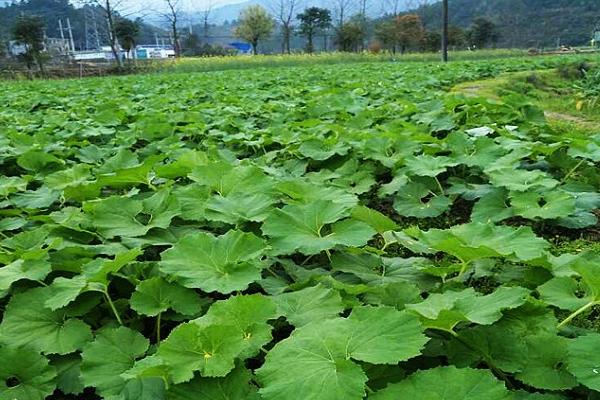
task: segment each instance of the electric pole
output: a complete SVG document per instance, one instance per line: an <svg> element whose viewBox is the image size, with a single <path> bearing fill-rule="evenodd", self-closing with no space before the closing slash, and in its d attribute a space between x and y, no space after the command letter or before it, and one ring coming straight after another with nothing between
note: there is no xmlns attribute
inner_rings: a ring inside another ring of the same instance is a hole
<svg viewBox="0 0 600 400"><path fill-rule="evenodd" d="M448 29L449 23L448 4L448 0L443 0L442 7L443 8L442 13L442 62L448 62Z"/></svg>

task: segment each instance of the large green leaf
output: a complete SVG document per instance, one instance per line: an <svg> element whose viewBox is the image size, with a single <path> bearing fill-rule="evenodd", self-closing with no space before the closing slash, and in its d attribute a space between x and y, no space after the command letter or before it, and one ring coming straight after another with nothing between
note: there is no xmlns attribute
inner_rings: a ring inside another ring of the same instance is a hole
<svg viewBox="0 0 600 400"><path fill-rule="evenodd" d="M216 237L206 233L201 233L185 236L170 249L162 253L160 267L163 272L175 278L185 287L201 289L208 292L230 293L237 290L243 290L251 283L260 279L261 275L261 269L266 266L261 259L266 249L265 243L257 237L251 234L236 230L232 230L222 236Z"/></svg>
<svg viewBox="0 0 600 400"><path fill-rule="evenodd" d="M195 400L199 399L212 400L257 400L260 398L257 392L257 387L251 383L252 375L248 370L242 367L238 367L223 378L209 378L199 377L187 383L175 385L168 390L167 395L167 400Z"/></svg>
<svg viewBox="0 0 600 400"><path fill-rule="evenodd" d="M151 316L155 316L170 309L185 315L193 315L199 312L201 308L201 302L199 297L193 290L171 283L167 282L158 277L149 279L139 283L130 300L130 305L132 309L141 314Z"/></svg>
<svg viewBox="0 0 600 400"><path fill-rule="evenodd" d="M348 319L340 318L314 322L296 330L291 337L277 344L268 354L264 365L256 373L262 385L260 392L264 399L294 398L319 399L360 399L364 396L367 377L359 365L351 359L383 364L393 364L416 356L427 341L417 321L409 315L391 308L384 307L376 308L355 308ZM314 386L322 389L317 391L313 390Z"/></svg>
<svg viewBox="0 0 600 400"><path fill-rule="evenodd" d="M386 389L369 396L369 400L394 400L408 398L416 400L510 400L512 396L503 383L499 381L488 371L467 368L461 369L451 367L441 367L417 372L401 382L389 385Z"/></svg>
<svg viewBox="0 0 600 400"><path fill-rule="evenodd" d="M287 318L290 323L297 327L302 326L314 321L322 320L338 316L344 308L341 297L338 292L332 289L328 289L322 285L318 285L293 292L285 293L273 297L279 312Z"/></svg>
<svg viewBox="0 0 600 400"><path fill-rule="evenodd" d="M568 341L568 361L567 368L576 378L578 382L595 391L600 391L600 359L597 350L600 345L600 334L596 333L591 333Z"/></svg>
<svg viewBox="0 0 600 400"><path fill-rule="evenodd" d="M174 383L186 382L192 379L195 371L200 371L202 376L211 377L225 377L234 367L234 361L245 347L234 325L211 325L204 327L194 323L184 323L175 328L168 338L161 343L156 354L169 366L170 377Z"/></svg>
<svg viewBox="0 0 600 400"><path fill-rule="evenodd" d="M305 254L316 254L324 250L331 249L337 245L354 246L362 246L376 233L368 224L352 219L343 219L350 215L350 209L342 204L321 200L303 205L289 205L273 211L265 221L262 227L263 233L270 237L270 243L277 254L289 254L299 251Z"/></svg>
<svg viewBox="0 0 600 400"><path fill-rule="evenodd" d="M394 202L394 208L400 215L421 218L436 217L444 213L450 208L452 201L447 197L443 195L435 195L426 185L419 183L409 183L399 191Z"/></svg>
<svg viewBox="0 0 600 400"><path fill-rule="evenodd" d="M106 396L122 394L127 382L119 375L132 367L136 359L144 355L149 346L149 341L138 332L125 327L118 328L107 328L99 332L94 341L90 343L84 348L82 353L81 376L86 386L95 387L99 394Z"/></svg>
<svg viewBox="0 0 600 400"><path fill-rule="evenodd" d="M13 346L27 346L48 354L67 354L81 349L92 337L91 328L80 319L68 318L66 312L60 310L54 311L46 307L47 292L42 288L36 288L13 296L7 306L0 327L0 343Z"/></svg>
<svg viewBox="0 0 600 400"><path fill-rule="evenodd" d="M29 349L6 347L0 346L0 400L43 400L53 393L56 387L55 376L56 378L56 370L49 365L48 359L42 356L38 353Z"/></svg>
<svg viewBox="0 0 600 400"><path fill-rule="evenodd" d="M497 226L481 223L469 223L471 224L458 225L446 230L434 229L424 232L410 229L409 234L428 247L454 256L466 264L477 259L495 257L513 257L517 259L526 261L542 257L545 250L550 245L544 239L537 237L529 227L512 228L507 226Z"/></svg>
<svg viewBox="0 0 600 400"><path fill-rule="evenodd" d="M502 318L502 311L519 307L526 302L529 292L526 288L514 287L501 287L492 293L484 296L477 294L471 287L459 292L449 291L439 294L432 294L425 300L419 303L406 305L406 308L415 312L421 316L424 325L428 327L451 331L459 322L471 322L483 325L489 325Z"/></svg>

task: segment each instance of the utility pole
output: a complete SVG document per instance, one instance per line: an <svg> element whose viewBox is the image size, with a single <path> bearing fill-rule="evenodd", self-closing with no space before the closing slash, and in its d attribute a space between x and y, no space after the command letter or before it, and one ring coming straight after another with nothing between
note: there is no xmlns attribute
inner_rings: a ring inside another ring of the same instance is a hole
<svg viewBox="0 0 600 400"><path fill-rule="evenodd" d="M442 62L448 62L448 27L449 25L448 0L443 0L442 21Z"/></svg>
<svg viewBox="0 0 600 400"><path fill-rule="evenodd" d="M67 18L67 29L69 34L69 38L70 48L73 53L75 50L74 40L73 38L72 29L69 18Z"/></svg>
<svg viewBox="0 0 600 400"><path fill-rule="evenodd" d="M61 39L63 40L65 39L63 29L62 22L60 19L58 20L60 35L61 35Z"/></svg>

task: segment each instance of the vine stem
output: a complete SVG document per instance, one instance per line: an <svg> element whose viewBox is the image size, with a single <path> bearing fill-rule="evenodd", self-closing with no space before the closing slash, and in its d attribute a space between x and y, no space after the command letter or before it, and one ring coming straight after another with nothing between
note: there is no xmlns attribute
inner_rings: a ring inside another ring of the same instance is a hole
<svg viewBox="0 0 600 400"><path fill-rule="evenodd" d="M440 189L441 195L445 195L445 191L442 185L441 184L441 183L437 177L438 176L434 177L435 180L437 184L439 189Z"/></svg>
<svg viewBox="0 0 600 400"><path fill-rule="evenodd" d="M115 317L120 326L124 325L123 324L122 320L110 296L106 290L104 293L105 298Z"/></svg>
<svg viewBox="0 0 600 400"><path fill-rule="evenodd" d="M561 181L560 183L562 184L566 182L579 168L585 161L585 159L583 159L579 161L579 163L574 166L565 176Z"/></svg>
<svg viewBox="0 0 600 400"><path fill-rule="evenodd" d="M566 318L556 326L560 329L570 322L579 315L595 305L599 304L599 302L597 301L593 301L586 304L578 309L572 313Z"/></svg>
<svg viewBox="0 0 600 400"><path fill-rule="evenodd" d="M162 313L159 312L156 319L156 337L157 343L160 343L161 339L161 319Z"/></svg>

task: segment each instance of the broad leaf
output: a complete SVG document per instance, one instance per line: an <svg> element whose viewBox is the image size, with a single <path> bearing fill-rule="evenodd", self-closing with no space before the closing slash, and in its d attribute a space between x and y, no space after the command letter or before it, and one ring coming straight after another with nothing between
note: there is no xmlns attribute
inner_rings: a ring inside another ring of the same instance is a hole
<svg viewBox="0 0 600 400"><path fill-rule="evenodd" d="M261 259L266 249L265 243L255 235L233 230L220 237L216 237L206 233L201 233L185 236L170 249L162 253L160 267L164 273L176 278L179 283L188 288L197 288L209 292L230 293L237 290L243 290L251 283L260 279L261 275L261 269L266 266Z"/></svg>

